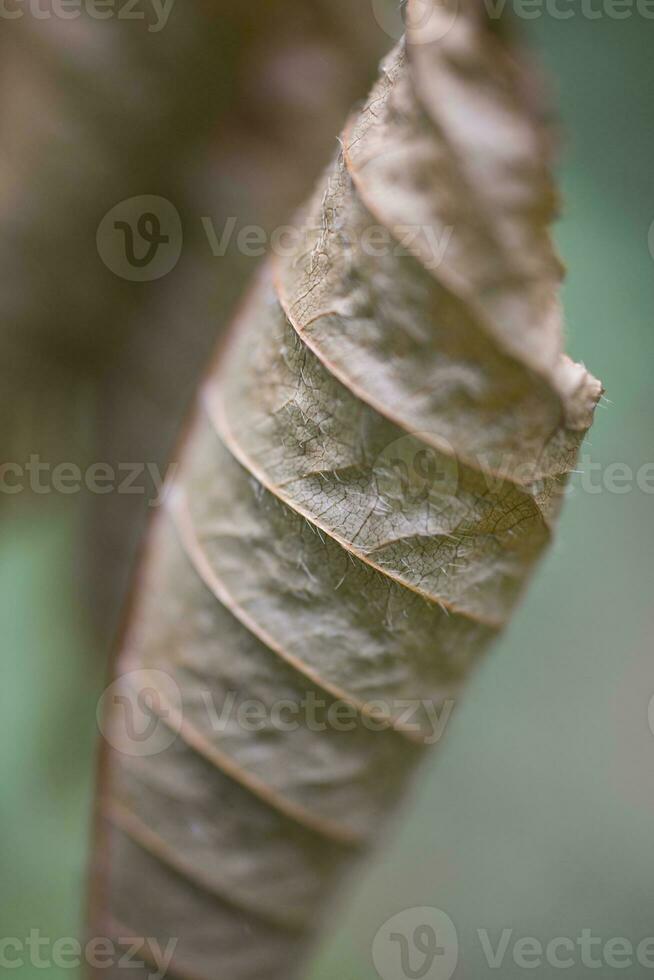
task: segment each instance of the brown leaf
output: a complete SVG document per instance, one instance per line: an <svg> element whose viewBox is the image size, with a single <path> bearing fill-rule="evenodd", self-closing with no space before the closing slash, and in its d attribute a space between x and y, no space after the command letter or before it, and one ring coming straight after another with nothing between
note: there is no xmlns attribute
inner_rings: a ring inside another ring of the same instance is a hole
<svg viewBox="0 0 654 980"><path fill-rule="evenodd" d="M398 804L421 749L439 739L441 722L473 665L507 619L529 574L548 543L564 485L600 393L599 383L563 355L558 296L560 268L547 235L553 200L540 131L512 56L471 6L443 26L444 8L434 2L430 21L392 52L365 107L346 127L339 152L292 237L263 270L203 386L177 477L153 528L104 731L110 745L102 788L94 932L150 938L150 960L174 937L173 974L182 977L283 978L296 971L336 882L375 841L388 813ZM139 712L148 737L140 740L125 724ZM255 704L258 729L243 721Z"/></svg>

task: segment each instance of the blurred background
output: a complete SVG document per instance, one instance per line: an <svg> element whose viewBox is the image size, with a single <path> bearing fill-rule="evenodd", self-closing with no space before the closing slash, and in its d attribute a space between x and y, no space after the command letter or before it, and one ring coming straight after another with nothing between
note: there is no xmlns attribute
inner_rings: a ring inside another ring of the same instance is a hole
<svg viewBox="0 0 654 980"><path fill-rule="evenodd" d="M62 18L62 8L8 1L0 14L1 359L4 368L0 406L0 605L2 612L4 735L0 743L2 847L0 851L0 937L81 936L96 737L96 711L138 541L198 377L258 259L238 248L235 237L215 256L206 229L277 228L300 202L335 148L335 136L351 105L363 96L401 18L387 0L271 0L257 4L189 1L133 8L144 17L95 19L81 2L81 17ZM511 627L479 670L373 868L356 877L310 972L311 980L374 980L373 940L384 921L401 910L431 905L448 913L459 936L458 978L497 976L485 957L483 935L495 950L510 930L500 974L509 979L525 973L513 945L522 937L579 939L584 928L605 941L652 938L654 779L654 574L654 231L654 58L654 10L641 2L546 0L518 24L541 61L560 123L559 173L565 203L555 234L569 273L564 293L568 351L602 379L607 390L568 501L559 534ZM163 195L180 213L184 247L174 269L154 282L127 280L107 266L96 232L105 213L136 195ZM24 474L66 463L81 469L149 463L129 493L76 491L44 491ZM654 967L654 942L649 967L635 961L621 969L595 945L595 977L647 977ZM26 965L15 976L73 977L73 969ZM530 973L558 977L561 969L545 962ZM574 976L587 972L577 955Z"/></svg>

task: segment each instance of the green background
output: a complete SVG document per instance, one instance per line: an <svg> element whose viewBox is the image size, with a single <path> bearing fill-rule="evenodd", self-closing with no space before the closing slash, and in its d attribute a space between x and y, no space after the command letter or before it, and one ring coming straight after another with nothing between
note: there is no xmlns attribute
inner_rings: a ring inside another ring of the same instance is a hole
<svg viewBox="0 0 654 980"><path fill-rule="evenodd" d="M377 864L351 881L349 899L338 904L328 937L310 971L311 980L375 980L370 944L383 921L401 909L424 905L445 909L456 925L461 952L456 978L522 977L509 952L500 971L488 970L476 930L488 929L495 944L504 928L546 942L556 936L576 938L585 927L604 939L623 936L635 942L654 933L654 736L648 726L648 703L654 692L652 556L654 552L654 497L636 488L625 494L584 492L577 477L556 541L509 630L482 666L452 717L444 740L420 772L402 817L388 834ZM595 464L628 463L635 471L654 458L654 330L654 260L648 248L648 232L654 216L654 22L639 18L585 20L576 5L574 18L559 21L546 14L526 26L554 85L562 121L561 174L565 204L555 235L569 271L564 297L569 352L603 380L608 393L586 449ZM76 556L80 530L76 498L36 498L5 521L0 546L0 602L3 626L3 719L6 724L0 750L2 842L0 935L25 937L33 927L52 938L79 934L96 733L95 710L104 670L80 601ZM651 975L638 965L622 971L606 966L592 971L595 977ZM26 968L13 976L71 977L71 971ZM546 966L529 972L538 977L560 976L561 971ZM584 975L581 965L567 974Z"/></svg>

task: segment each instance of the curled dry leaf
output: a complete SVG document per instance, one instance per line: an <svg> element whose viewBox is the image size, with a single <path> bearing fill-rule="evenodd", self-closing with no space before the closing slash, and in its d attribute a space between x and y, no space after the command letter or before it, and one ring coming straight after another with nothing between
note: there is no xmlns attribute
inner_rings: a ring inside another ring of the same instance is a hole
<svg viewBox="0 0 654 980"><path fill-rule="evenodd" d="M93 931L103 935L148 937L142 956L157 963L173 938L171 974L178 977L289 978L316 931L332 887L373 842L425 746L435 741L435 717L457 693L474 663L509 617L525 581L551 536L562 489L600 393L599 383L563 355L558 295L561 272L547 233L554 205L541 130L528 101L522 72L480 14L466 7L440 32L443 7L434 3L430 14L388 58L367 104L345 129L339 154L301 218L297 237L263 270L206 380L174 484L152 530L142 573L103 730L109 743L101 788ZM139 710L151 720L142 736L130 722ZM254 702L258 723L243 723Z"/></svg>

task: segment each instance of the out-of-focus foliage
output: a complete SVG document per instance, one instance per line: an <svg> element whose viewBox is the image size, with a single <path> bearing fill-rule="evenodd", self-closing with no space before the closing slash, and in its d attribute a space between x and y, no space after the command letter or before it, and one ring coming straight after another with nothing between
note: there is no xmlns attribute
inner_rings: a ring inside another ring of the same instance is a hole
<svg viewBox="0 0 654 980"><path fill-rule="evenodd" d="M350 18L348 0L278 0L260 5L234 0L213 4L187 0L175 4L163 30L151 34L142 20L23 18L4 21L0 45L4 83L0 97L0 216L4 224L0 300L0 357L9 367L0 396L0 455L22 461L39 452L45 459L104 463L153 462L163 469L199 375L255 265L232 244L223 257L214 257L201 219L210 219L218 239L229 220L239 230L252 223L268 233L300 203L334 146L334 137L353 101L364 97L389 40L372 16ZM180 211L185 243L180 263L166 279L142 284L118 278L100 261L95 237L102 215L119 202L137 195L163 195ZM100 626L103 649L114 626L145 517L144 499L131 493L88 499L87 599Z"/></svg>

